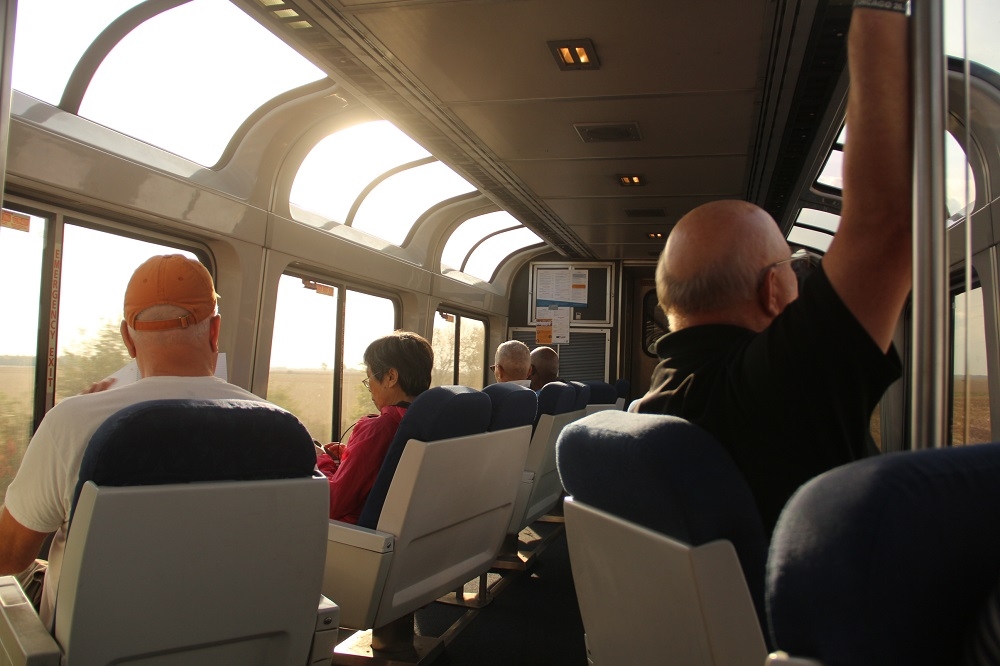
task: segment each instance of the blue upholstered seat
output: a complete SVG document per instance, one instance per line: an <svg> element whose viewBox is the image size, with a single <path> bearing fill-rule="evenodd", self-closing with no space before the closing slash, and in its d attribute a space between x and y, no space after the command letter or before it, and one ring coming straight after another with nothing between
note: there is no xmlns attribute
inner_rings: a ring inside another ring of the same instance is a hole
<svg viewBox="0 0 1000 666"><path fill-rule="evenodd" d="M618 397L615 387L608 383L603 381L588 381L584 383L589 387L590 391L588 402L591 405L598 404L602 405L607 404L614 404Z"/></svg>
<svg viewBox="0 0 1000 666"><path fill-rule="evenodd" d="M626 400L628 399L630 387L630 383L627 379L619 378L614 384L617 395L619 399Z"/></svg>
<svg viewBox="0 0 1000 666"><path fill-rule="evenodd" d="M556 415L570 412L574 410L576 402L576 389L563 382L552 382L543 386L538 395L538 406L535 421L536 426L539 419L542 415Z"/></svg>
<svg viewBox="0 0 1000 666"><path fill-rule="evenodd" d="M491 431L502 430L534 424L538 403L538 395L529 388L508 382L487 385L482 391L491 398L492 408L492 415L488 429Z"/></svg>
<svg viewBox="0 0 1000 666"><path fill-rule="evenodd" d="M444 386L430 388L419 395L410 406L403 417L360 515L357 525L376 529L388 491L407 442L411 439L427 442L486 432L492 416L492 403L487 395L477 390L461 386Z"/></svg>
<svg viewBox="0 0 1000 666"><path fill-rule="evenodd" d="M309 433L294 415L270 403L235 399L206 400L188 399L164 399L138 403L120 410L96 430L83 457L74 499L74 507L84 484L91 480L99 486L135 486L229 480L250 480L311 477L315 468L315 450Z"/></svg>
<svg viewBox="0 0 1000 666"><path fill-rule="evenodd" d="M979 615L1000 574L1000 444L981 445L889 454L852 463L826 473L804 484L785 507L773 536L767 576L768 614L775 646L795 657L819 659L826 666L957 664L967 639L975 632Z"/></svg>
<svg viewBox="0 0 1000 666"><path fill-rule="evenodd" d="M326 542L329 488L323 476L315 475L315 454L310 434L293 415L269 403L240 400L171 400L142 402L113 414L93 435L84 456L58 583L53 637L47 637L39 619L26 602L12 577L0 577L5 601L0 613L0 655L28 653L21 634L51 638L44 650L66 663L135 663L155 655L169 663L314 663L330 652L337 639L338 607L320 597ZM295 576L288 576L289 564L294 562Z"/></svg>
<svg viewBox="0 0 1000 666"><path fill-rule="evenodd" d="M573 411L579 411L584 410L590 401L590 387L582 382L574 381L566 382L576 390L576 397Z"/></svg>
<svg viewBox="0 0 1000 666"><path fill-rule="evenodd" d="M728 454L716 440L704 430L678 417L627 413L608 409L591 415L565 426L557 444L557 465L565 491L576 500L661 533L691 546L699 546L717 540L727 540L733 543L760 621L764 618L763 605L764 574L767 545L761 519L748 486Z"/></svg>

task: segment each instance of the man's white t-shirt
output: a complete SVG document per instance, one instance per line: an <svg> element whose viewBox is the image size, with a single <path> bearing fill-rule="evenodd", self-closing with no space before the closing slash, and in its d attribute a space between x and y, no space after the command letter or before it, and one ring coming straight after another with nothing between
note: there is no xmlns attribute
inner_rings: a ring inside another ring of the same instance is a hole
<svg viewBox="0 0 1000 666"><path fill-rule="evenodd" d="M12 517L29 530L47 533L56 532L50 550L39 617L51 631L54 618L53 612L70 513L82 458L92 435L104 421L119 410L136 403L159 399L242 399L262 401L259 397L218 377L187 377L160 376L144 378L132 384L96 393L69 397L58 403L46 414L29 444L16 477L8 487L5 505Z"/></svg>

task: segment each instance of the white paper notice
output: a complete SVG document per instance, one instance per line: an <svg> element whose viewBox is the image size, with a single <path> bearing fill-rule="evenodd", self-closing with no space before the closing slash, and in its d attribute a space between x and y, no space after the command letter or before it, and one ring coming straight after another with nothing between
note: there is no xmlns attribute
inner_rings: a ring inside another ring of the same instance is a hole
<svg viewBox="0 0 1000 666"><path fill-rule="evenodd" d="M140 374L135 359L114 373L106 379L115 379L112 389L134 383L140 379ZM219 352L215 372L215 376L228 381L228 371L227 367L226 354Z"/></svg>

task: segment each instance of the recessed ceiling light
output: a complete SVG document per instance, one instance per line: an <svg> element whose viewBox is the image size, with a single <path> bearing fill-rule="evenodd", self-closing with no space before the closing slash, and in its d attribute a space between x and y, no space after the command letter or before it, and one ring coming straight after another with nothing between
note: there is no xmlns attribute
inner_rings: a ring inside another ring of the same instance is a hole
<svg viewBox="0 0 1000 666"><path fill-rule="evenodd" d="M599 69L600 63L593 42L589 39L573 39L567 40L548 41L548 45L561 70Z"/></svg>
<svg viewBox="0 0 1000 666"><path fill-rule="evenodd" d="M661 240L664 238L664 234L661 232L649 232L646 234L648 239L653 240Z"/></svg>
<svg viewBox="0 0 1000 666"><path fill-rule="evenodd" d="M636 174L619 174L617 177L619 184L624 187L642 186L646 184L646 180L642 175Z"/></svg>

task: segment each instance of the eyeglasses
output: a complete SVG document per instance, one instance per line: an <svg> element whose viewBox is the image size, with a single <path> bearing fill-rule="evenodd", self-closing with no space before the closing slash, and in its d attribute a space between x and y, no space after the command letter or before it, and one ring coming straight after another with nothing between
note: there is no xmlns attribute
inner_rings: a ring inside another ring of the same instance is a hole
<svg viewBox="0 0 1000 666"><path fill-rule="evenodd" d="M367 378L364 379L360 381L366 389L370 390L370 380Z"/></svg>
<svg viewBox="0 0 1000 666"><path fill-rule="evenodd" d="M489 366L490 371L495 372L497 366L495 364Z"/></svg>
<svg viewBox="0 0 1000 666"><path fill-rule="evenodd" d="M790 263L792 269L799 278L813 266L813 259L817 256L804 249L799 249L791 254L788 258L774 262L764 267L761 271L760 276L761 281L768 271L781 265L786 263Z"/></svg>

